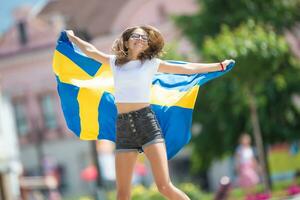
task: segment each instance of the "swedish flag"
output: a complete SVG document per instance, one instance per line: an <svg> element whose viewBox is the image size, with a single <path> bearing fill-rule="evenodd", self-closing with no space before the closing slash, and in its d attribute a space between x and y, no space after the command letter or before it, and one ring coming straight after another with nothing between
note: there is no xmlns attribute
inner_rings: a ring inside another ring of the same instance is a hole
<svg viewBox="0 0 300 200"><path fill-rule="evenodd" d="M116 136L116 125L117 111L114 100L114 96L113 75L110 66L100 63L88 57L84 54L72 43L68 39L66 32L63 31L59 37L53 59L53 70L56 76L58 93L60 97L63 112L68 128L82 140L93 140L106 139L115 142ZM230 63L226 70L222 71L188 75L182 74L176 74L158 73L153 77L151 92L151 107L154 111L161 127L165 138L168 159L170 159L190 141L193 110L200 86L207 82L224 74L233 68L234 63ZM186 63L179 61L169 61L167 62Z"/></svg>

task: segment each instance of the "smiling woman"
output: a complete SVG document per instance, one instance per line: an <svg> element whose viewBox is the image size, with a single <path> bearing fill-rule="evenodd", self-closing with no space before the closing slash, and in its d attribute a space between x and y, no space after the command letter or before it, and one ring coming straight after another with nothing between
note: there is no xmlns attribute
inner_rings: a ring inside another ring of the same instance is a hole
<svg viewBox="0 0 300 200"><path fill-rule="evenodd" d="M121 65L124 64L130 60L134 60L138 59L142 61L156 57L161 55L164 44L164 40L160 32L153 27L145 26L139 27L134 27L126 29L123 33L120 38L116 39L114 43L112 48L113 52L117 57L116 62L117 65Z"/></svg>
<svg viewBox="0 0 300 200"><path fill-rule="evenodd" d="M221 63L211 63L207 64L199 63L193 63L183 64L166 62L158 58L161 53L164 46L164 40L162 34L155 27L148 26L137 26L126 29L115 41L112 48L113 55L106 54L98 50L92 45L82 40L75 36L72 31L67 31L69 40L74 43L88 56L98 61L103 64L109 65L113 75L115 103L117 108L116 131L116 146L115 155L117 200L130 199L131 193L131 182L134 168L138 153L144 153L150 162L155 182L160 193L168 199L189 200L188 196L173 185L170 179L168 167L167 155L164 135L155 113L150 106L151 83L156 72L161 72L179 74L196 74L201 72L224 71L229 63L233 61L226 60Z"/></svg>

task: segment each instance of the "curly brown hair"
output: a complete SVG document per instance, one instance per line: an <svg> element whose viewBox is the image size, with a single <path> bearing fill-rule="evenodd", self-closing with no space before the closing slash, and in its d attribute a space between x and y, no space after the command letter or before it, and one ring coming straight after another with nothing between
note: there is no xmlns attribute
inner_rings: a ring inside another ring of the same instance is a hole
<svg viewBox="0 0 300 200"><path fill-rule="evenodd" d="M128 28L122 33L120 37L115 40L112 47L112 51L116 56L116 60L115 64L118 65L122 65L130 61L128 57L128 49L125 45L125 44L129 39L132 33L135 29L140 28L144 30L147 34L149 39L148 40L148 48L143 52L142 52L138 55L138 59L142 61L143 62L147 59L152 59L152 58L160 56L163 52L162 50L164 46L164 39L160 31L153 27L149 25L145 25L143 26L136 26L129 28Z"/></svg>

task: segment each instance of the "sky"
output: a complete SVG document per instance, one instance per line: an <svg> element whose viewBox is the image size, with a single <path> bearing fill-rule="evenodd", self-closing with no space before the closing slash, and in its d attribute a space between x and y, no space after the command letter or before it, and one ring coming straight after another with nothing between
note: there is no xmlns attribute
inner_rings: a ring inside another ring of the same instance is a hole
<svg viewBox="0 0 300 200"><path fill-rule="evenodd" d="M24 4L37 6L42 4L47 1L45 0L0 0L0 36L11 26L13 22L13 18L12 13L13 9L19 6Z"/></svg>

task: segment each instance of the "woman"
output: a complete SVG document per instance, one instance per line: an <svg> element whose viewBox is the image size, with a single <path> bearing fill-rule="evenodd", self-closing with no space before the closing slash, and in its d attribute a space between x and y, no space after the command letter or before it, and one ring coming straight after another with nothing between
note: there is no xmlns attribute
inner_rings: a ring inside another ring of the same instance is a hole
<svg viewBox="0 0 300 200"><path fill-rule="evenodd" d="M237 182L239 186L243 188L245 193L247 197L252 198L250 197L255 191L255 187L259 182L259 178L258 173L259 169L253 150L251 146L251 140L250 136L246 133L243 133L240 137L239 145L236 151L236 156L235 154L236 162L236 169L238 176Z"/></svg>
<svg viewBox="0 0 300 200"><path fill-rule="evenodd" d="M154 112L150 106L150 90L153 76L157 72L184 74L189 74L200 73L224 70L231 61L227 60L221 63L202 64L198 63L182 64L172 64L156 58L163 52L164 40L160 32L155 28L151 26L136 26L125 30L119 38L115 40L112 50L114 55L109 55L99 51L92 45L75 36L72 31L66 31L71 42L75 43L86 55L104 64L110 65L114 77L115 99L118 114L117 119L115 167L116 165L116 177L117 199L122 200L130 199L131 193L131 182L134 166L139 152L144 152L147 158L150 162L155 182L160 193L168 199L177 200L186 200L190 198L172 184L169 177L168 165L164 138L161 129Z"/></svg>

